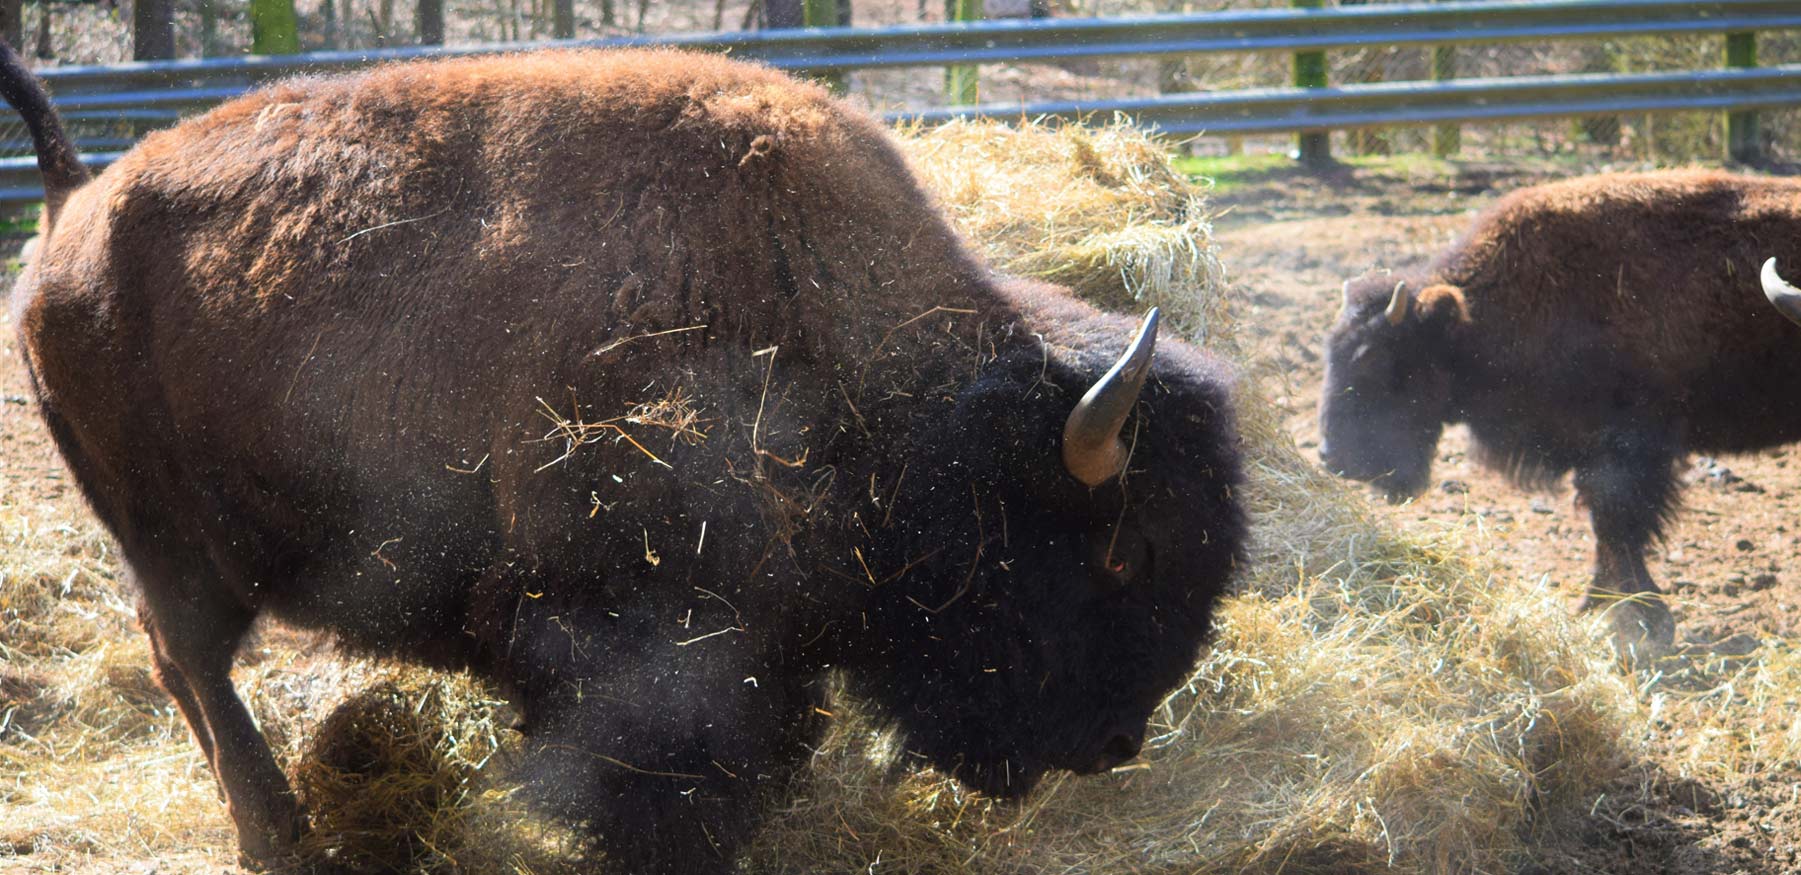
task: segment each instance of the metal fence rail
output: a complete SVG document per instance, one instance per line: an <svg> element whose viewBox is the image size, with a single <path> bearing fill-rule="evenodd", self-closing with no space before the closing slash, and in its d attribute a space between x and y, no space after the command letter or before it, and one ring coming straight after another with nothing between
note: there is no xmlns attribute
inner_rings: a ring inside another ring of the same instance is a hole
<svg viewBox="0 0 1801 875"><path fill-rule="evenodd" d="M786 70L822 73L853 69L1035 61L1162 54L1320 50L1373 46L1515 42L1560 39L1735 32L1801 27L1801 3L1790 0L1488 0L1484 2L1428 3L1312 9L1261 9L1124 18L978 22L874 28L833 28L634 37L455 47L422 47L67 67L44 71L43 78L59 96L91 91L110 92L188 87L196 93L183 106L206 101L206 87L241 90L256 82L289 75L345 71L396 60L488 54L547 47L675 46L754 58Z"/></svg>
<svg viewBox="0 0 1801 875"><path fill-rule="evenodd" d="M369 51L151 62L50 69L42 73L67 119L120 122L127 130L167 122L247 92L262 82L291 75L341 72L397 60L499 53L545 47L677 46L758 59L787 70L824 74L863 68L957 65L1123 56L1264 51L1313 51L1374 46L1467 44L1672 34L1739 34L1801 27L1801 0L1483 0L1475 2L1232 11L1134 18L980 22L864 29L833 28L452 47L416 47ZM1652 110L1745 109L1801 104L1801 67L1771 69L1409 82L1333 88L1273 89L1175 95L1158 98L965 107L898 114L931 122L962 115L1079 117L1120 112L1171 133L1321 131L1345 127L1463 122ZM30 159L0 159L0 205L37 199L35 166ZM117 149L124 137L117 132L78 141L86 150ZM101 150L87 159L96 167L110 163L116 154Z"/></svg>
<svg viewBox="0 0 1801 875"><path fill-rule="evenodd" d="M1261 89L1213 93L1188 93L1149 98L948 108L893 115L892 120L913 119L932 124L971 114L993 117L1052 117L1076 120L1121 114L1170 134L1244 134L1299 131L1323 131L1358 127L1424 125L1445 122L1490 122L1563 116L1655 111L1757 109L1801 104L1801 64L1754 69L1620 75L1601 74L1470 79L1441 82L1402 82L1340 87Z"/></svg>

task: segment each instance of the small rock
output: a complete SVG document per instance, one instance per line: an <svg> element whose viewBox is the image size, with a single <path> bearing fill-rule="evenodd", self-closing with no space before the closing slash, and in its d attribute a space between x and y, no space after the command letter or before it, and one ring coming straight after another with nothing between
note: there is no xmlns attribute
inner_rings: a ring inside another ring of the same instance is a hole
<svg viewBox="0 0 1801 875"><path fill-rule="evenodd" d="M1537 514L1551 514L1556 512L1550 503L1539 497L1534 497L1530 503L1530 511Z"/></svg>
<svg viewBox="0 0 1801 875"><path fill-rule="evenodd" d="M1742 552L1749 552L1755 549L1755 545L1750 539L1740 539L1735 542L1735 548Z"/></svg>
<svg viewBox="0 0 1801 875"><path fill-rule="evenodd" d="M23 395L11 394L0 396L0 402L7 404L26 405L30 403L30 399Z"/></svg>
<svg viewBox="0 0 1801 875"><path fill-rule="evenodd" d="M1765 573L1754 576L1749 583L1749 589L1753 591L1761 591L1774 587L1778 582L1777 576L1773 574Z"/></svg>
<svg viewBox="0 0 1801 875"><path fill-rule="evenodd" d="M1440 487L1443 492L1455 495L1469 493L1469 488L1468 484L1462 481L1453 479L1447 479L1442 482Z"/></svg>

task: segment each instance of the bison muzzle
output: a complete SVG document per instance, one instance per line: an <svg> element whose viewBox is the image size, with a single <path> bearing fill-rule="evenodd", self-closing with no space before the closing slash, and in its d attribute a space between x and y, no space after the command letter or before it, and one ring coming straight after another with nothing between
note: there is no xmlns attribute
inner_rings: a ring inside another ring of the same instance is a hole
<svg viewBox="0 0 1801 875"><path fill-rule="evenodd" d="M901 730L905 750L987 794L1023 795L1050 769L1099 772L1137 755L1151 710L1190 671L1246 539L1228 369L1202 351L1076 301L1063 289L990 275L939 216L880 127L814 87L749 64L678 52L565 52L386 66L360 75L281 82L147 139L90 181L38 86L8 49L0 86L32 127L47 191L43 241L13 292L22 346L45 422L93 510L115 536L139 590L155 668L217 774L247 858L279 860L305 825L287 781L228 679L236 648L259 615L333 633L346 647L479 674L520 709L529 782L550 812L591 828L617 872L727 872L770 789L784 786L818 738L829 674Z"/></svg>

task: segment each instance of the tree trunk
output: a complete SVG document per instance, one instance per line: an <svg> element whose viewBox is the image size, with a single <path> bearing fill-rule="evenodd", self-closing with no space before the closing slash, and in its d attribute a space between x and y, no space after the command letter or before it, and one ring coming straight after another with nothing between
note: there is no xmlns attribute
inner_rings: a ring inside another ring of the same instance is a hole
<svg viewBox="0 0 1801 875"><path fill-rule="evenodd" d="M335 50L339 48L339 18L337 9L336 0L323 0L321 8L323 36L323 47L328 50ZM212 9L211 0L203 0L207 8Z"/></svg>
<svg viewBox="0 0 1801 875"><path fill-rule="evenodd" d="M574 0L554 0L554 12L553 37L560 39L572 39L575 35L575 15ZM715 24L715 30L719 25Z"/></svg>
<svg viewBox="0 0 1801 875"><path fill-rule="evenodd" d="M172 0L135 0L133 12L133 59L138 60L153 60L172 59L175 55L175 47Z"/></svg>
<svg viewBox="0 0 1801 875"><path fill-rule="evenodd" d="M444 41L445 20L444 11L444 0L416 0L415 21L418 42L422 45L441 45Z"/></svg>
<svg viewBox="0 0 1801 875"><path fill-rule="evenodd" d="M51 20L52 8L48 3L41 5L41 13L35 39L35 53L38 58L44 60L53 60L55 57L52 45L51 34Z"/></svg>
<svg viewBox="0 0 1801 875"><path fill-rule="evenodd" d="M0 0L0 37L10 46L20 50L23 45L23 0Z"/></svg>
<svg viewBox="0 0 1801 875"><path fill-rule="evenodd" d="M766 23L769 30L800 28L804 25L804 5L802 0L765 0Z"/></svg>

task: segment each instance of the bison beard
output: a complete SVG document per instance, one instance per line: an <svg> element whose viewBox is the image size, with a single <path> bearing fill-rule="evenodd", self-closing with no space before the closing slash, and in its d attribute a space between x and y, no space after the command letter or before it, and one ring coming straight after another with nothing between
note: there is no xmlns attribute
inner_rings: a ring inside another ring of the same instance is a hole
<svg viewBox="0 0 1801 875"><path fill-rule="evenodd" d="M1021 795L1048 769L1098 772L1136 755L1150 710L1189 671L1245 540L1227 371L1196 348L1147 337L1079 416L1071 413L1132 337L1134 323L1073 302L1063 289L993 278L962 249L878 127L811 86L727 59L664 52L556 53L385 67L360 76L283 82L155 136L87 182L38 87L7 50L0 85L33 126L53 216L15 294L22 344L46 422L94 510L116 536L140 591L156 669L218 775L246 857L277 860L305 825L287 783L228 680L234 652L257 615L332 632L349 647L479 673L504 689L521 709L532 782L551 811L591 827L618 872L722 872L820 733L825 678L834 670L903 732L908 749L981 791Z"/></svg>
<svg viewBox="0 0 1801 875"><path fill-rule="evenodd" d="M1516 191L1479 217L1465 237L1421 272L1363 277L1345 284L1345 303L1327 340L1327 372L1320 405L1323 461L1340 474L1375 483L1399 498L1424 488L1440 431L1446 423L1466 422L1486 461L1525 486L1548 486L1573 470L1575 490L1589 511L1596 541L1594 573L1583 607L1619 605L1613 616L1624 639L1669 645L1674 623L1646 566L1645 551L1677 506L1673 465L1685 452L1745 452L1801 439L1801 397L1794 393L1792 375L1801 371L1801 337L1760 294L1759 267L1773 246L1801 241L1801 182L1706 172L1605 175Z"/></svg>

